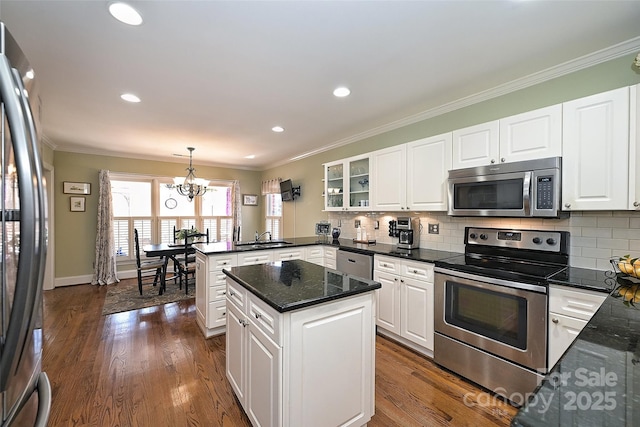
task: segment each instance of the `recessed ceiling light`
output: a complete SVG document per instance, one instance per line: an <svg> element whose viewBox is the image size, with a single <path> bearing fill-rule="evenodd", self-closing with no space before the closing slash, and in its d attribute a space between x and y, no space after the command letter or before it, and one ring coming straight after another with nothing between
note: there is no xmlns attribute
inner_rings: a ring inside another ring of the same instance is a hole
<svg viewBox="0 0 640 427"><path fill-rule="evenodd" d="M131 6L125 3L121 2L117 2L109 4L109 11L112 16L121 22L130 25L136 26L141 24L143 20L140 14Z"/></svg>
<svg viewBox="0 0 640 427"><path fill-rule="evenodd" d="M333 92L334 96L339 97L345 97L349 95L350 95L350 90L346 87L337 87Z"/></svg>
<svg viewBox="0 0 640 427"><path fill-rule="evenodd" d="M256 156L252 154L252 155L245 156L246 159L254 159L255 157Z"/></svg>
<svg viewBox="0 0 640 427"><path fill-rule="evenodd" d="M284 128L280 126L274 126L272 129L273 132L275 132L279 133L284 131Z"/></svg>
<svg viewBox="0 0 640 427"><path fill-rule="evenodd" d="M29 69L26 73L25 76L26 78L31 80L35 77L33 69Z"/></svg>
<svg viewBox="0 0 640 427"><path fill-rule="evenodd" d="M137 103L141 102L140 98L137 96L133 94L129 93L125 93L121 95L121 99L125 100L125 101L133 103Z"/></svg>

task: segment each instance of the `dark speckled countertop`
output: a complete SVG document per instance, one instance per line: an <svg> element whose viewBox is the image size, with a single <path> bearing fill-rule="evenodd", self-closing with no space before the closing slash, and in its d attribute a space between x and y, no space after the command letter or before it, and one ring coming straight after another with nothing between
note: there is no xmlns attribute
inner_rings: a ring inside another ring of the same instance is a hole
<svg viewBox="0 0 640 427"><path fill-rule="evenodd" d="M343 273L301 260L292 260L256 265L234 267L228 270L223 270L225 274L257 296L279 312L287 312L375 290L381 287L380 283Z"/></svg>
<svg viewBox="0 0 640 427"><path fill-rule="evenodd" d="M574 342L512 421L512 426L538 426L542 427L565 426L595 427L608 426L640 426L640 306L624 305L622 297L616 297L617 291L611 293ZM553 278L552 283L608 292L612 292L618 283L600 271L569 268L566 274Z"/></svg>
<svg viewBox="0 0 640 427"><path fill-rule="evenodd" d="M323 239L315 237L287 238L283 239L286 243L267 245L257 247L250 245L238 245L231 242L221 242L206 244L202 243L198 244L194 244L194 248L198 251L206 255L213 255L218 253L237 252L289 248L303 246L311 246L320 244L334 247L338 249L372 255L377 254L424 262L433 262L461 254L457 253L428 249L415 249L411 250L401 249L394 245L380 243L367 245L368 244L355 243L351 240L347 239L340 239L336 241L330 239Z"/></svg>

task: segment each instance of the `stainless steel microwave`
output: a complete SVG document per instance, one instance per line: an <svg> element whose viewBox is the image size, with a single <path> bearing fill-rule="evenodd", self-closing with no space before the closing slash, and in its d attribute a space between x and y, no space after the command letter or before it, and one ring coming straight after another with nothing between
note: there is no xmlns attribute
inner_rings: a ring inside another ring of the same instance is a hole
<svg viewBox="0 0 640 427"><path fill-rule="evenodd" d="M448 182L448 214L454 216L534 217L559 218L569 214L561 211L561 157L554 157L527 161L506 163L449 171Z"/></svg>

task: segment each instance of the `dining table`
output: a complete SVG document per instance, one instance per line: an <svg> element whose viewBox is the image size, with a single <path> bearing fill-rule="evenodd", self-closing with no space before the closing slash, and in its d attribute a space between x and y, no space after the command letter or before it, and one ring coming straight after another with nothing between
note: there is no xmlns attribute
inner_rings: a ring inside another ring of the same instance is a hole
<svg viewBox="0 0 640 427"><path fill-rule="evenodd" d="M169 260L176 260L175 257L185 253L185 243L154 243L154 244L143 245L143 251L147 257L161 257L164 261L162 272L162 278L159 293L161 296L166 289L167 269ZM193 248L191 243L189 243L188 254L195 254L195 248Z"/></svg>

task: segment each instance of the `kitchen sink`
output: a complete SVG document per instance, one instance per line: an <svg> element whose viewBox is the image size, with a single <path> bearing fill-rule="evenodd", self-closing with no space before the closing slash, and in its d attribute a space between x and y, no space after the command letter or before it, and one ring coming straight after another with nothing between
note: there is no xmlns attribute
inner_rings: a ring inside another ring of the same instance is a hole
<svg viewBox="0 0 640 427"><path fill-rule="evenodd" d="M245 247L250 247L254 248L263 247L276 247L285 245L293 243L283 240L273 240L269 241L258 241L236 242L234 246Z"/></svg>

